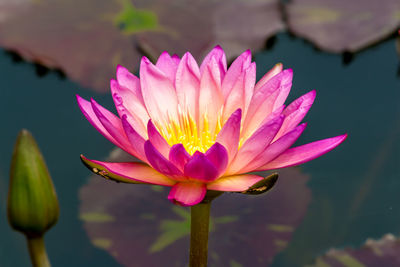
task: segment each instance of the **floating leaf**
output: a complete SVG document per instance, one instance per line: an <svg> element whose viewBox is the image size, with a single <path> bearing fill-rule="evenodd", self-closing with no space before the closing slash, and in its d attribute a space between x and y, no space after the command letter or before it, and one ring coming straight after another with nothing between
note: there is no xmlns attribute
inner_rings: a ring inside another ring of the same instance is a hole
<svg viewBox="0 0 400 267"><path fill-rule="evenodd" d="M167 199L168 191L166 187L135 184L127 184L110 182L95 175L90 178L89 183L80 190L80 217L93 245L107 251L119 262L125 266L163 266L167 261L169 266L187 266L189 242L190 222L190 209L173 205ZM269 193L256 196L232 193L226 193L214 200L212 206L210 223L209 256L209 266L225 266L228 262L233 266L266 266L271 263L275 255L284 249L290 241L293 233L305 214L310 198L310 192L306 185L308 178L297 169L279 170L280 177L273 189ZM112 154L110 161L127 161L132 160L130 156L119 150L115 150Z"/></svg>
<svg viewBox="0 0 400 267"><path fill-rule="evenodd" d="M18 16L19 13L24 11L28 9L32 5L34 1L30 0L17 0L19 1L13 0L2 0L0 3L0 24L8 19L9 19L14 16Z"/></svg>
<svg viewBox="0 0 400 267"><path fill-rule="evenodd" d="M368 239L362 247L358 249L348 248L341 250L331 249L326 254L321 257L317 258L315 264L311 266L320 267L342 267L353 266L357 267L370 266L400 266L400 240L391 234L387 234L379 240Z"/></svg>
<svg viewBox="0 0 400 267"><path fill-rule="evenodd" d="M83 2L76 0L40 1L24 0L14 1L8 0L4 3L0 3L0 46L18 53L24 58L52 68L62 69L72 80L78 81L81 85L105 92L109 90L109 80L114 77L117 63L126 66L133 72L137 71L143 50L155 59L164 50L181 55L188 50L199 60L216 44L221 44L230 58L249 48L254 49L262 48L266 39L283 28L277 0L259 1L229 0L222 2L213 0L199 1L170 0L167 4L160 0L88 0ZM7 11L2 10L3 5Z"/></svg>
<svg viewBox="0 0 400 267"><path fill-rule="evenodd" d="M355 0L351 1L345 0L292 0L286 6L288 21L288 27L294 34L302 37L310 41L320 48L327 51L339 53L344 52L354 52L371 45L386 38L395 32L400 25L400 2L396 0L373 1Z"/></svg>
<svg viewBox="0 0 400 267"><path fill-rule="evenodd" d="M267 39L285 28L281 14L279 0L239 0L217 1L213 0L199 1L171 1L169 5L161 4L154 1L143 0L135 2L142 2L144 7L150 6L149 3L153 1L153 6L158 5L154 9L157 13L160 20L160 24L169 30L160 33L154 32L150 32L139 35L139 44L153 55L158 55L165 50L171 51L181 55L183 52L190 51L199 60L209 49L218 44L222 46L226 52L228 57L233 57L241 53L247 49L257 50L263 48Z"/></svg>

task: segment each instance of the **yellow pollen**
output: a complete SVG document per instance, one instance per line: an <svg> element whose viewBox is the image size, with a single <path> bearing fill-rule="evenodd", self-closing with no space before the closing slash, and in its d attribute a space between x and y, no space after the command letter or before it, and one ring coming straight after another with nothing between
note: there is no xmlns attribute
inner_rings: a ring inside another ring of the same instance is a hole
<svg viewBox="0 0 400 267"><path fill-rule="evenodd" d="M199 128L194 118L190 114L189 112L184 112L186 113L179 112L179 120L178 122L174 120L170 119L166 125L155 124L161 134L166 140L170 146L181 143L189 154L193 155L196 151L205 152L215 143L217 135L222 127L221 116L219 115L214 129L210 129L209 119L205 113L202 120L203 121L202 126L204 127Z"/></svg>

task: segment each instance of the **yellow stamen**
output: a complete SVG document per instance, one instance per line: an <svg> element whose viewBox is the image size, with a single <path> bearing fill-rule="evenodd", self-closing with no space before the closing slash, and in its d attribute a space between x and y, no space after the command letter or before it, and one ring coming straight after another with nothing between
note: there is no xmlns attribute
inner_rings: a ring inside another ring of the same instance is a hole
<svg viewBox="0 0 400 267"><path fill-rule="evenodd" d="M200 129L194 119L189 112L183 112L180 110L178 110L179 116L178 122L170 118L165 125L155 124L161 134L166 140L170 146L180 143L184 146L186 150L189 154L193 155L196 151L205 152L215 143L217 136L222 127L222 118L221 114L216 115L218 118L215 127L210 128L209 120L207 114L204 114L203 119L202 127Z"/></svg>

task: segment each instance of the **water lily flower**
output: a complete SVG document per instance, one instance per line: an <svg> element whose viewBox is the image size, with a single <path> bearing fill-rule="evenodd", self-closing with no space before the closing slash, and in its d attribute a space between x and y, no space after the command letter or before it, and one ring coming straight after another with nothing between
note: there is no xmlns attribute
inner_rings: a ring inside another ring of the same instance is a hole
<svg viewBox="0 0 400 267"><path fill-rule="evenodd" d="M346 134L290 148L306 128L306 123L300 123L310 108L315 98L316 92L312 91L304 95L285 107L284 103L289 93L292 83L292 69L283 69L282 64L277 64L256 83L256 64L252 62L250 51L245 51L227 69L226 56L221 47L217 46L207 55L199 67L191 54L187 53L181 58L175 55L171 56L166 52L162 53L154 66L146 57L142 58L140 68L140 79L121 66L117 67L116 80L112 79L110 85L118 116L104 108L94 100L89 101L77 96L80 108L87 119L100 133L116 145L144 162L103 162L82 157L83 161L99 174L120 181L161 185L171 187L168 199L175 203L186 206L190 206L200 203L208 190L242 192L264 178L248 172L263 171L298 165L320 156L336 147L346 138Z"/></svg>

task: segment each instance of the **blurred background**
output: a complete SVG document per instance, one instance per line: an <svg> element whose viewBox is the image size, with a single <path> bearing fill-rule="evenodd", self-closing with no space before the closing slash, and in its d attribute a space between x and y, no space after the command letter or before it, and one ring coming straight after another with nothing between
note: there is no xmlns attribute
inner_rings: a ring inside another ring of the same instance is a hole
<svg viewBox="0 0 400 267"><path fill-rule="evenodd" d="M305 121L309 124L297 144L301 144L345 133L350 135L343 144L328 154L304 165L279 171L280 178L272 193L251 197L238 194L225 194L215 201L212 209L209 266L395 266L400 264L400 105L399 48L400 0L287 0L205 0L201 1L163 0L0 0L0 97L1 101L0 162L0 267L29 266L29 257L24 236L8 227L6 211L10 161L14 142L20 129L27 128L34 135L46 160L59 197L61 212L59 222L46 236L47 249L53 266L186 266L188 256L189 210L170 204L166 198L168 191L159 187L117 184L92 175L80 162L79 154L101 160L125 160L129 158L99 134L82 115L75 100L75 93L87 99L91 97L114 112L108 81L115 76L116 65L121 64L137 74L141 56L145 55L154 61L163 50L181 56L188 50L200 61L208 51L218 44L223 47L230 62L244 50L251 49L256 63L258 79L278 62L294 70L294 81L287 103L313 89L317 89L317 98Z"/></svg>

